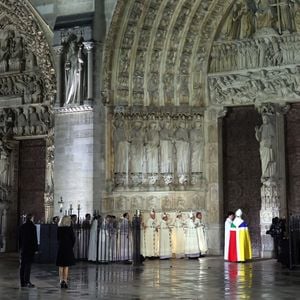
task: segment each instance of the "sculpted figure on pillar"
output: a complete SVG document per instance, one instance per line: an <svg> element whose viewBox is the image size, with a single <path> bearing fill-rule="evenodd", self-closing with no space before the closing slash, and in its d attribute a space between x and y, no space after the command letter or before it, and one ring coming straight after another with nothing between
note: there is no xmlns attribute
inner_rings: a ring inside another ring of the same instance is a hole
<svg viewBox="0 0 300 300"><path fill-rule="evenodd" d="M124 120L120 119L116 119L114 123L114 155L115 153L114 162L114 173L128 173L128 158L129 152L128 131Z"/></svg>
<svg viewBox="0 0 300 300"><path fill-rule="evenodd" d="M260 127L256 126L255 129L255 135L260 144L260 150L261 166L262 172L261 181L264 182L268 180L273 180L275 176L276 172L275 146L275 131L274 126L271 122L270 118L267 114L263 114L262 119L263 123Z"/></svg>
<svg viewBox="0 0 300 300"><path fill-rule="evenodd" d="M9 158L10 154L7 148L4 144L2 140L0 140L0 185L3 187L7 188L10 184L10 179L9 181L10 175L10 165Z"/></svg>
<svg viewBox="0 0 300 300"><path fill-rule="evenodd" d="M256 0L256 2L257 10L255 15L256 17L256 31L263 28L273 28L274 22L276 21L272 9L270 5L270 0Z"/></svg>
<svg viewBox="0 0 300 300"><path fill-rule="evenodd" d="M72 37L66 54L65 67L65 104L75 104L79 105L83 95L82 92L83 87L84 71L84 60L82 50L83 46L82 43L78 43L76 37Z"/></svg>
<svg viewBox="0 0 300 300"><path fill-rule="evenodd" d="M160 172L163 174L170 174L174 172L174 164L173 149L174 137L171 119L167 117L161 124L162 124L162 128L160 132Z"/></svg>
<svg viewBox="0 0 300 300"><path fill-rule="evenodd" d="M154 120L151 120L148 126L148 128L146 134L146 142L145 140L146 146L145 148L146 150L147 173L158 173L158 163L159 151L160 139L159 132L158 121Z"/></svg>
<svg viewBox="0 0 300 300"><path fill-rule="evenodd" d="M203 172L203 165L204 145L204 140L203 131L202 120L200 116L199 115L194 122L194 128L192 128L190 132L191 148L191 172L197 173L202 172Z"/></svg>
<svg viewBox="0 0 300 300"><path fill-rule="evenodd" d="M130 132L130 136L129 140L131 144L130 147L130 172L133 173L143 173L144 167L144 146L145 142L144 141L144 131L143 124L141 120L133 120L133 124Z"/></svg>
<svg viewBox="0 0 300 300"><path fill-rule="evenodd" d="M190 151L190 146L189 133L187 128L186 119L182 119L178 121L178 127L175 133L175 145L176 151L177 169L177 173L179 177L179 183L183 183L187 181L187 175L189 171Z"/></svg>

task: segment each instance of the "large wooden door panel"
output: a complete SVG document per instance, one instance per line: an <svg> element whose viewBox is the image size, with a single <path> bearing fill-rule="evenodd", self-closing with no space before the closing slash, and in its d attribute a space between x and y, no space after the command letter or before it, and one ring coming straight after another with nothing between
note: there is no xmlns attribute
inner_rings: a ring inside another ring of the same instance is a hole
<svg viewBox="0 0 300 300"><path fill-rule="evenodd" d="M253 107L238 107L234 108L230 108L227 115L223 120L223 176L224 196L224 217L228 210L234 211L240 207L243 212L243 217L247 223L248 221L252 242L254 256L259 256L261 246L260 231L260 220L259 214L261 206L260 189L260 182L261 170L260 163L259 144L255 138L255 127L261 123L259 115Z"/></svg>
<svg viewBox="0 0 300 300"><path fill-rule="evenodd" d="M40 139L34 140L25 140L20 142L19 181L19 214L28 213L34 213L36 221L43 221L45 216L44 215L44 200L45 178L45 149L45 141Z"/></svg>

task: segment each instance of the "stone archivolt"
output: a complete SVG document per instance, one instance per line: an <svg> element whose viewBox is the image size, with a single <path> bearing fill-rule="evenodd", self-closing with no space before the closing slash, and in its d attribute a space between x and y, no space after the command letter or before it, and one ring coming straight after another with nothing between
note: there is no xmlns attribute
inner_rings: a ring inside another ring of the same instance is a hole
<svg viewBox="0 0 300 300"><path fill-rule="evenodd" d="M222 96L218 96L207 93L212 87L211 81L224 80L223 73L236 73L240 70L255 69L249 73L241 72L251 81L251 75L264 68L283 66L282 72L294 72L294 67L289 67L299 62L298 56L300 21L299 4L292 1L283 1L278 8L269 1L249 1L217 0L205 1L201 0L191 1L165 0L145 3L137 0L133 0L125 2L119 1L115 13L105 52L105 69L104 92L106 96L105 103L112 105L129 105L158 106L187 104L191 106L206 106L211 100L213 104L233 104L254 103L250 95L246 100L222 100ZM286 99L294 99L299 93L288 84L286 76L284 81L281 81L278 96L284 94ZM263 71L259 79L263 82L269 82L270 71ZM268 92L273 87L268 87L257 100L270 96L274 92ZM238 98L240 93L244 99L243 91L235 91L229 98ZM256 89L256 83L252 80L252 90ZM125 29L121 31L115 31L116 27ZM207 87L207 74L209 74L209 84Z"/></svg>
<svg viewBox="0 0 300 300"><path fill-rule="evenodd" d="M4 136L45 135L53 126L51 106L53 103L55 88L53 61L49 45L45 37L42 27L38 22L38 18L33 9L28 1L11 1L5 0L0 2L0 95L1 99L0 118L0 127L1 137Z"/></svg>

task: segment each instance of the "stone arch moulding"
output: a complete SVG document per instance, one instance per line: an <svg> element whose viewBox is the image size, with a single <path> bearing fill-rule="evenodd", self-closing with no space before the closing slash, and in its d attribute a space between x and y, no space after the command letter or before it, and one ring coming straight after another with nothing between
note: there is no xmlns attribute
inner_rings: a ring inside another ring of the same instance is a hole
<svg viewBox="0 0 300 300"><path fill-rule="evenodd" d="M0 139L6 144L15 143L13 140L17 140L37 138L46 140L46 177L44 198L45 214L45 218L47 221L53 207L53 186L52 178L54 155L53 157L54 140L53 142L54 130L53 105L54 97L56 90L54 55L51 46L53 33L31 4L29 0L2 0L0 3L0 97L2 98L0 110Z"/></svg>
<svg viewBox="0 0 300 300"><path fill-rule="evenodd" d="M299 51L300 31L300 7L299 3L294 3L292 8L285 9L277 3L272 6L262 2L256 3L252 1L227 1L223 8L222 19L216 21L213 35L208 35L214 39L207 43L210 47L207 57L207 69L206 99L213 105L229 106L258 104L270 101L274 103L298 102L300 95L299 85L300 71L298 64L300 63ZM209 26L206 26L205 32L210 30ZM267 10L271 10L275 9L269 14ZM285 19L282 14L286 15ZM276 9L275 5L279 5Z"/></svg>
<svg viewBox="0 0 300 300"><path fill-rule="evenodd" d="M109 105L133 106L137 105L148 106L180 106L185 105L202 107L209 104L207 83L206 79L209 58L212 45L220 23L234 1L213 0L205 1L201 0L191 1L168 0L144 2L136 0L118 1L106 40L104 54L104 76L102 92L103 102Z"/></svg>
<svg viewBox="0 0 300 300"><path fill-rule="evenodd" d="M55 92L55 74L53 54L50 46L51 44L52 32L32 6L28 0L23 0L19 1L15 0L3 0L0 4L1 11L0 16L0 30L2 31L8 26L16 29L24 40L24 42L30 49L36 57L39 68L45 82L45 88L47 92L47 97L49 102L53 101L53 96Z"/></svg>

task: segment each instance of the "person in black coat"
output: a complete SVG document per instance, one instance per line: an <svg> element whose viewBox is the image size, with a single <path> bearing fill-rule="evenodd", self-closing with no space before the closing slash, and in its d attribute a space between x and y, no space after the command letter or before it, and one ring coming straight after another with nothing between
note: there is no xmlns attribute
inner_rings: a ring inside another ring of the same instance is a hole
<svg viewBox="0 0 300 300"><path fill-rule="evenodd" d="M68 288L68 278L69 266L75 265L75 259L73 249L75 242L75 237L73 229L71 225L71 220L70 216L63 216L58 225L57 234L58 246L58 250L57 255L56 264L59 268L59 272L60 282L61 288Z"/></svg>
<svg viewBox="0 0 300 300"><path fill-rule="evenodd" d="M19 239L20 261L20 279L21 287L35 287L30 281L31 266L34 259L34 254L38 251L37 234L36 227L33 222L33 218L32 214L27 214L26 218L26 222L20 226L19 231Z"/></svg>

